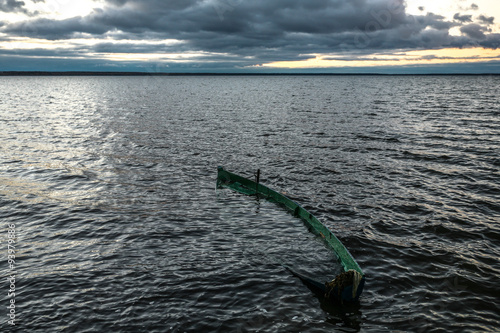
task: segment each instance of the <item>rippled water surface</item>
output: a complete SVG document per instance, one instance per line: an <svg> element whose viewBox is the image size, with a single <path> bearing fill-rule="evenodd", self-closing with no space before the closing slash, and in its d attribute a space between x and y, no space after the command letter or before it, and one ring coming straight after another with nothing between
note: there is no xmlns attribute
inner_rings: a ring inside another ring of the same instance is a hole
<svg viewBox="0 0 500 333"><path fill-rule="evenodd" d="M337 76L205 77L4 77L0 79L0 233L1 307L1 331L40 332L367 332L391 331L441 332L496 331L500 328L499 286L500 260L500 104L497 90L500 85L500 76ZM285 193L311 211L340 238L368 276L364 292L358 305L343 307L327 305L279 264L283 263L326 282L340 270L334 255L293 216L271 203L225 190L214 190L217 165L249 177L260 167L264 184ZM15 266L11 270L7 259L9 238L15 242ZM7 323L11 299L15 300L15 327ZM15 296L9 296L9 277L15 273Z"/></svg>

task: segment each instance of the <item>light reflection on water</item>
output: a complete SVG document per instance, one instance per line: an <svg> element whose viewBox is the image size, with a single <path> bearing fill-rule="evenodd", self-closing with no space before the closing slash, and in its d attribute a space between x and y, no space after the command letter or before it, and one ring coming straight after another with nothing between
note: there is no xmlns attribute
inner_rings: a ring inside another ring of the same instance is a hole
<svg viewBox="0 0 500 333"><path fill-rule="evenodd" d="M2 78L0 113L0 218L17 227L19 286L19 327L26 331L131 331L160 332L241 331L408 330L412 331L496 329L499 319L496 302L500 230L499 225L499 102L492 88L498 86L498 77L280 77L70 77ZM284 263L326 281L340 269L332 254L297 220L275 205L226 191L214 191L217 165L250 177L260 167L264 183L289 195L327 224L355 256L369 279L359 305L342 309L324 304L279 264ZM6 245L7 234L0 234L0 242Z"/></svg>

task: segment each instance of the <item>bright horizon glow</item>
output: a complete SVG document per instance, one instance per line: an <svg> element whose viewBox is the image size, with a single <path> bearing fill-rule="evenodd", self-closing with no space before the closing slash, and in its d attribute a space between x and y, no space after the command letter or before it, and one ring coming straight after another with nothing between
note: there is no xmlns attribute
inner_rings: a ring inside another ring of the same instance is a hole
<svg viewBox="0 0 500 333"><path fill-rule="evenodd" d="M298 61L280 61L263 64L260 66L271 68L311 68L364 67L387 66L428 65L452 63L469 63L490 61L493 60L500 60L500 49L495 50L479 48L461 49L450 48L446 49L409 51L390 54L375 54L364 56L362 60L355 60L355 58L347 60L340 57L336 60L334 56L315 55L315 58Z"/></svg>
<svg viewBox="0 0 500 333"><path fill-rule="evenodd" d="M141 53L137 54L133 53L96 53L92 56L99 59L106 59L116 61L151 61L153 60L161 62L193 62L198 61L202 58L207 57L214 55L218 55L229 56L229 54L218 53L198 52L185 52L181 53Z"/></svg>

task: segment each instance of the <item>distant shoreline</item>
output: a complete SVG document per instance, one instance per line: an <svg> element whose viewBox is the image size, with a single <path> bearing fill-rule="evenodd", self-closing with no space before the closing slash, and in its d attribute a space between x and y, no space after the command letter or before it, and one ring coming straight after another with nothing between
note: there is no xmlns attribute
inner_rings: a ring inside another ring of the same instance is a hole
<svg viewBox="0 0 500 333"><path fill-rule="evenodd" d="M0 76L499 76L500 73L417 73L410 74L408 73L393 74L377 73L185 73L175 72L171 73L139 72L103 72L81 71L0 71Z"/></svg>

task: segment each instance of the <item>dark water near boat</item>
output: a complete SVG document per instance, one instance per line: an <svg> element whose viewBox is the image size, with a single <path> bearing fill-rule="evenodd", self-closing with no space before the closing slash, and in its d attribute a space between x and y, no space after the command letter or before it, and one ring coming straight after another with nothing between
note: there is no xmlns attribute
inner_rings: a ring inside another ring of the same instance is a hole
<svg viewBox="0 0 500 333"><path fill-rule="evenodd" d="M500 105L498 91L500 77L474 76L431 77L283 77L5 77L0 79L0 221L1 317L1 331L38 332L369 332L389 331L440 332L497 331L500 326L499 288L500 260ZM337 307L322 303L311 291L279 264L283 263L321 280L332 279L340 268L322 242L309 233L301 222L271 203L224 190L214 190L217 165L249 177L260 167L264 184L286 193L323 221L347 246L368 277L359 306ZM9 239L15 240L15 264L11 270L7 258ZM8 325L10 300L15 300L15 326ZM9 296L9 277L15 273L15 296Z"/></svg>

